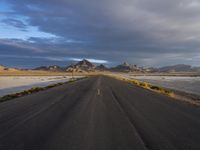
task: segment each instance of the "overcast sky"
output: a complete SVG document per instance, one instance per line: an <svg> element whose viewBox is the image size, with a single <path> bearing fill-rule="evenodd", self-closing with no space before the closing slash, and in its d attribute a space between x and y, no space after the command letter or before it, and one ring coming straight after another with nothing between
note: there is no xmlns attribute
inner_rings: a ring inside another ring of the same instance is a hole
<svg viewBox="0 0 200 150"><path fill-rule="evenodd" d="M64 66L75 61L85 58L89 59L93 62L99 63L103 63L110 66L124 62L146 66L163 66L175 64L190 64L196 66L200 66L200 0L0 0L0 64L17 67L32 67L44 65L51 65L55 64Z"/></svg>

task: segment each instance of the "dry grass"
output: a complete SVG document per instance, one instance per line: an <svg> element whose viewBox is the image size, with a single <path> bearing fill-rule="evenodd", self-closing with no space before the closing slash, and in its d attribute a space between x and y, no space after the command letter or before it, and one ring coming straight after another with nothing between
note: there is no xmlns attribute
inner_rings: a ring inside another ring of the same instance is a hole
<svg viewBox="0 0 200 150"><path fill-rule="evenodd" d="M0 70L0 76L72 76L72 72L62 72L46 71L30 70ZM73 72L74 76L84 76L101 75L111 73L108 71L95 71L93 72Z"/></svg>
<svg viewBox="0 0 200 150"><path fill-rule="evenodd" d="M151 85L150 83L138 81L139 80L130 80L128 81L134 84L143 88L152 90L159 93L167 95L171 97L175 96L174 95L174 92L171 91L162 87Z"/></svg>
<svg viewBox="0 0 200 150"><path fill-rule="evenodd" d="M129 79L116 75L108 75L110 76L120 80L126 81L130 83L143 88L146 89L162 94L172 97L174 97L174 95L175 95L173 91L166 89L162 87L151 85L150 83L144 82L137 80L133 79Z"/></svg>
<svg viewBox="0 0 200 150"><path fill-rule="evenodd" d="M172 91L168 89L162 87L151 85L151 84L146 82L142 82L138 80L133 80L129 79L116 75L110 75L112 74L108 75L117 79L125 81L135 85L143 88L146 89L162 94L166 95L167 96L171 97L175 100L176 100L187 103L188 104L190 104L194 106L200 107L200 103L199 98L197 99L195 99L190 96L185 96L184 94L180 94L175 91Z"/></svg>
<svg viewBox="0 0 200 150"><path fill-rule="evenodd" d="M0 76L48 76L46 75L50 76L56 74L57 74L59 75L60 73L49 72L45 71L21 71L17 70L15 71L0 71Z"/></svg>
<svg viewBox="0 0 200 150"><path fill-rule="evenodd" d="M70 72L61 72L45 71L29 70L16 70L12 71L12 70L5 71L0 70L0 76L70 76L73 74ZM73 72L74 76L81 76L90 75L90 73L85 72L87 73L75 72L74 73Z"/></svg>
<svg viewBox="0 0 200 150"><path fill-rule="evenodd" d="M22 91L22 92L15 93L13 94L9 94L2 97L0 97L0 102L2 102L16 98L20 97L34 93L41 91L42 91L58 86L68 83L80 80L85 78L87 77L82 77L84 78L78 78L72 79L66 82L62 82L54 84L49 85L45 87L34 87L30 89Z"/></svg>

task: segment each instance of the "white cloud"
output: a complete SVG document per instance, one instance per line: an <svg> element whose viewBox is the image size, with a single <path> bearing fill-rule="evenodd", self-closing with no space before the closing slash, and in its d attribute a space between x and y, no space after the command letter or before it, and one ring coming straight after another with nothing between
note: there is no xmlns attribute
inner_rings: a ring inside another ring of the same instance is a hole
<svg viewBox="0 0 200 150"><path fill-rule="evenodd" d="M89 58L86 58L87 60L93 63L104 64L108 63L108 61L106 60L102 60ZM71 60L76 61L80 61L84 59L85 58L71 58Z"/></svg>

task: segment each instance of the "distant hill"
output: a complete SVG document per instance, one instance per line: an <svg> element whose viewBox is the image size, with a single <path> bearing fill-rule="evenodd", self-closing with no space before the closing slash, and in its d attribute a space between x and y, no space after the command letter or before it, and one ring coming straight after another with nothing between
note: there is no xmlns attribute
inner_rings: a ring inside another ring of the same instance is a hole
<svg viewBox="0 0 200 150"><path fill-rule="evenodd" d="M106 71L110 69L105 66L106 65L101 64L95 68L96 70L101 71Z"/></svg>
<svg viewBox="0 0 200 150"><path fill-rule="evenodd" d="M115 67L111 68L112 71L121 72L139 72L144 70L142 68L137 66L138 65L132 65L125 62L124 63Z"/></svg>
<svg viewBox="0 0 200 150"><path fill-rule="evenodd" d="M61 72L65 71L65 68L55 65L51 66L43 66L35 68L34 70L47 71Z"/></svg>
<svg viewBox="0 0 200 150"><path fill-rule="evenodd" d="M150 73L154 73L159 72L159 69L158 68L150 67L151 68L146 68L145 71Z"/></svg>
<svg viewBox="0 0 200 150"><path fill-rule="evenodd" d="M32 69L34 70L38 70L47 71L48 69L48 67L46 66L42 66Z"/></svg>
<svg viewBox="0 0 200 150"><path fill-rule="evenodd" d="M2 66L4 65L0 65L0 71L19 71L20 69L13 68Z"/></svg>
<svg viewBox="0 0 200 150"><path fill-rule="evenodd" d="M48 66L44 66L38 67L32 70L44 71L59 72L73 72L71 71L78 72L86 72L105 71L122 72L126 73L130 72L141 73L147 73L168 72L200 72L200 67L193 67L189 65L181 64L174 65L170 66L167 66L159 68L146 68L140 67L136 65L129 64L125 62L122 64L115 66L117 67L107 68L105 65L101 64L97 66L89 61L85 59L83 59L75 64L65 67L61 67L57 65ZM11 68L0 65L0 71L3 72L26 71L31 69L23 69Z"/></svg>
<svg viewBox="0 0 200 150"><path fill-rule="evenodd" d="M194 67L191 69L195 72L200 72L200 67Z"/></svg>
<svg viewBox="0 0 200 150"><path fill-rule="evenodd" d="M157 70L160 72L199 72L200 71L200 67L193 67L189 65L182 64L179 64L175 65L162 67Z"/></svg>
<svg viewBox="0 0 200 150"><path fill-rule="evenodd" d="M83 61L80 61L77 63L73 65L68 66L66 70L69 71L73 71L71 70L78 72L83 72L88 71L86 72L91 71L95 71L96 65L93 64L89 61L85 59L81 60Z"/></svg>
<svg viewBox="0 0 200 150"><path fill-rule="evenodd" d="M4 66L0 65L0 71L2 71L6 68Z"/></svg>

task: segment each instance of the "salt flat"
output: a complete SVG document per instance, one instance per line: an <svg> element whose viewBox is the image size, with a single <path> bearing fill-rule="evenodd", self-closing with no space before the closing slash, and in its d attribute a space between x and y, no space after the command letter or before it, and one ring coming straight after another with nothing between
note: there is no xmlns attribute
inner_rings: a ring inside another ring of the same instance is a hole
<svg viewBox="0 0 200 150"><path fill-rule="evenodd" d="M148 82L154 85L161 86L163 87L172 89L189 93L193 94L200 95L200 77L188 77L170 76L124 76L127 78L133 79L137 79L143 81Z"/></svg>
<svg viewBox="0 0 200 150"><path fill-rule="evenodd" d="M8 94L14 93L29 89L33 87L41 87L48 86L48 85L60 82L65 82L70 80L71 78L71 76L0 76L0 96L2 96ZM81 76L76 76L76 78L79 78L83 76Z"/></svg>

